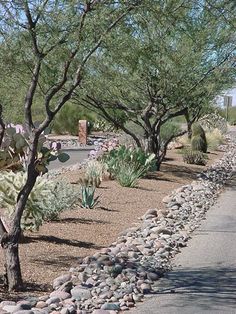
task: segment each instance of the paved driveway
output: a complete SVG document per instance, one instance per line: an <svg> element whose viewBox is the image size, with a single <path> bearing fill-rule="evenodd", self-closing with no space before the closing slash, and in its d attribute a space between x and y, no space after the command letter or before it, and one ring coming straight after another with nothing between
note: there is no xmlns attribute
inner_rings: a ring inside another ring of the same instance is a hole
<svg viewBox="0 0 236 314"><path fill-rule="evenodd" d="M160 282L160 292L143 303L138 305L136 309L130 311L129 314L224 314L236 314L236 173L233 178L228 184L226 189L221 195L216 205L208 211L206 219L198 230L194 234L188 245L174 260L176 267L164 278Z"/></svg>

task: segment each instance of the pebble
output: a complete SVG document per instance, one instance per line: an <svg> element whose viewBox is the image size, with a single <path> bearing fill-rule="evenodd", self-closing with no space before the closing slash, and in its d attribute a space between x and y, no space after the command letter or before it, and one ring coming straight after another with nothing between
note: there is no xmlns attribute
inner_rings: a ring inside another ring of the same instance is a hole
<svg viewBox="0 0 236 314"><path fill-rule="evenodd" d="M80 259L78 266L70 269L68 273L58 277L53 282L54 291L49 295L26 301L16 303L11 301L1 301L0 306L0 313L35 314L114 314L121 310L127 310L134 306L136 302L142 301L145 295L156 291L159 278L171 268L171 259L186 243L190 237L190 233L196 228L204 217L206 212L214 203L225 182L229 179L236 166L236 142L228 146L222 159L202 173L197 180L174 191L163 199L166 209L160 211L156 208L148 210L141 218L140 224L121 233L117 240L108 248L103 249L93 255Z"/></svg>

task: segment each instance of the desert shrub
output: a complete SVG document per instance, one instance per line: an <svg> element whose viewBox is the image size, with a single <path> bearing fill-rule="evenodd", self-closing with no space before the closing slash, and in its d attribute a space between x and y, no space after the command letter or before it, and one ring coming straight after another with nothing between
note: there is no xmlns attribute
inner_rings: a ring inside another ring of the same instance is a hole
<svg viewBox="0 0 236 314"><path fill-rule="evenodd" d="M103 156L102 161L106 166L108 171L113 177L117 179L119 183L123 186L132 187L136 184L138 179L146 174L150 170L154 167L155 163L155 154L148 154L139 148L128 148L123 145L116 150L112 150Z"/></svg>
<svg viewBox="0 0 236 314"><path fill-rule="evenodd" d="M116 175L116 179L121 186L126 187L131 187L131 188L135 187L139 178L143 176L147 173L147 167L145 166L141 166L140 164L136 163L129 163L126 161L122 162L122 160L119 165L119 170Z"/></svg>
<svg viewBox="0 0 236 314"><path fill-rule="evenodd" d="M116 149L120 146L119 141L117 138L111 138L113 139L106 140L102 142L95 141L94 146L95 144L95 149L91 150L89 154L89 158L92 159L96 159L100 158L101 159L103 155L107 152L109 152Z"/></svg>
<svg viewBox="0 0 236 314"><path fill-rule="evenodd" d="M214 130L215 128L219 129L222 134L223 134L227 133L228 125L227 126L227 121L224 115L222 117L222 113L219 111L217 112L216 110L216 112L208 114L202 117L199 122L206 131L210 132ZM232 115L228 115L231 116L232 118ZM225 114L225 111L224 112ZM236 116L235 117L236 119Z"/></svg>
<svg viewBox="0 0 236 314"><path fill-rule="evenodd" d="M196 151L189 149L183 151L183 161L188 164L205 165L207 164L207 159L208 159L207 155L200 151Z"/></svg>
<svg viewBox="0 0 236 314"><path fill-rule="evenodd" d="M67 105L63 107L56 117L53 124L53 131L57 134L63 134L68 133L72 135L78 135L78 121L81 120L86 120L89 122L88 127L88 131L90 132L94 122L96 118L96 116L90 112L82 108L77 105L71 104L67 104Z"/></svg>
<svg viewBox="0 0 236 314"><path fill-rule="evenodd" d="M88 161L87 165L86 163L85 176L91 180L94 180L96 187L98 187L102 181L103 175L106 171L106 168L104 164L97 160L93 159L93 160Z"/></svg>
<svg viewBox="0 0 236 314"><path fill-rule="evenodd" d="M38 230L44 220L50 220L58 218L60 212L70 207L78 198L78 191L73 187L68 184L46 179L42 177L38 177L35 185L29 196L22 219L21 226L23 230ZM6 210L9 217L14 210L18 195L26 181L27 174L23 172L19 172L15 173L11 171L10 172L2 171L0 174L0 206Z"/></svg>
<svg viewBox="0 0 236 314"><path fill-rule="evenodd" d="M80 202L82 207L85 208L91 209L95 207L98 202L98 197L95 198L95 192L97 184L97 179L99 178L93 178L83 177L79 179L79 181L81 188L81 197Z"/></svg>
<svg viewBox="0 0 236 314"><path fill-rule="evenodd" d="M208 146L210 149L215 150L219 147L218 146L224 143L224 138L222 134L219 129L215 128L213 131L209 132L206 133L206 137Z"/></svg>

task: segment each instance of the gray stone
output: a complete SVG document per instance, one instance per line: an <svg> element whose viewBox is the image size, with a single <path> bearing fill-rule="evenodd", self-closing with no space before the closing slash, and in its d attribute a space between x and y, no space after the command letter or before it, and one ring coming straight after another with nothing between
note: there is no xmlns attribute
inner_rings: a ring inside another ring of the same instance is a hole
<svg viewBox="0 0 236 314"><path fill-rule="evenodd" d="M33 314L35 313L31 310L22 310L14 312L14 314Z"/></svg>
<svg viewBox="0 0 236 314"><path fill-rule="evenodd" d="M62 291L56 290L57 291L53 291L50 295L50 298L59 298L60 300L64 300L69 298L71 297L70 293Z"/></svg>
<svg viewBox="0 0 236 314"><path fill-rule="evenodd" d="M38 301L35 307L39 309L40 309L44 308L48 306L46 302L44 301Z"/></svg>
<svg viewBox="0 0 236 314"><path fill-rule="evenodd" d="M70 281L71 277L71 274L65 274L67 275L63 275L56 278L53 282L53 288L56 289L58 288L65 283L69 281Z"/></svg>
<svg viewBox="0 0 236 314"><path fill-rule="evenodd" d="M56 297L52 297L50 298L46 301L47 306L48 305L55 304L58 304L60 302L60 298Z"/></svg>
<svg viewBox="0 0 236 314"><path fill-rule="evenodd" d="M78 286L74 287L71 291L71 293L72 297L79 301L86 299L87 299L91 298L91 294L90 290L82 288L83 287Z"/></svg>
<svg viewBox="0 0 236 314"><path fill-rule="evenodd" d="M92 314L110 314L110 311L108 310L97 309L93 311Z"/></svg>
<svg viewBox="0 0 236 314"><path fill-rule="evenodd" d="M120 310L120 306L119 303L106 303L102 305L101 309L104 310L111 310L118 311Z"/></svg>
<svg viewBox="0 0 236 314"><path fill-rule="evenodd" d="M151 292L151 285L147 283L142 283L140 286L140 288L143 294L147 294Z"/></svg>
<svg viewBox="0 0 236 314"><path fill-rule="evenodd" d="M0 304L0 308L3 308L5 306L10 305L13 306L11 305L16 305L16 302L12 301L2 301Z"/></svg>
<svg viewBox="0 0 236 314"><path fill-rule="evenodd" d="M7 312L12 313L17 309L17 306L15 305L6 305L2 307L3 310Z"/></svg>

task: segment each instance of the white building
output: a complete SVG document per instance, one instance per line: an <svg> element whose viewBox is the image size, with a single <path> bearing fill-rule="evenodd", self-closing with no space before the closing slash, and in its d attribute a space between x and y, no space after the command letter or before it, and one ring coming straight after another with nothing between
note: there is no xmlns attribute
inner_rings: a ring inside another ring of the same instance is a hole
<svg viewBox="0 0 236 314"><path fill-rule="evenodd" d="M231 96L232 98L232 106L236 106L236 87L231 89L230 89L224 92L222 92L222 94L216 97L216 104L221 107L225 106L224 105L224 96Z"/></svg>

